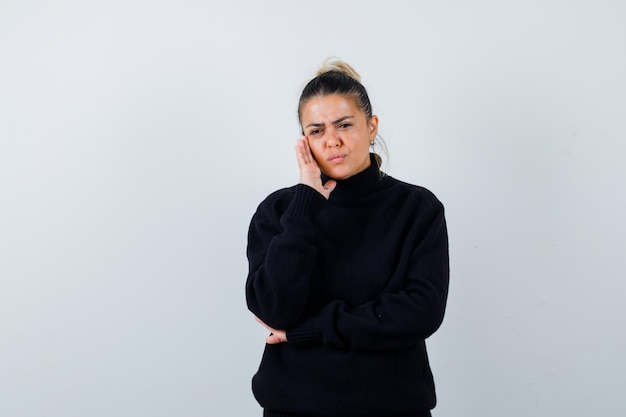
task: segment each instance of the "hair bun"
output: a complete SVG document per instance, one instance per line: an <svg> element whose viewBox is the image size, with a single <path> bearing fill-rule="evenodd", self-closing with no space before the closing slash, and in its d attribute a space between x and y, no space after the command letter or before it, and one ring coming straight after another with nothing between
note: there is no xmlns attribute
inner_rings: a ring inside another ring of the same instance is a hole
<svg viewBox="0 0 626 417"><path fill-rule="evenodd" d="M345 62L335 57L329 57L321 64L317 72L316 76L322 75L326 73L337 73L341 74L346 75L360 82L361 82L361 78L354 68Z"/></svg>

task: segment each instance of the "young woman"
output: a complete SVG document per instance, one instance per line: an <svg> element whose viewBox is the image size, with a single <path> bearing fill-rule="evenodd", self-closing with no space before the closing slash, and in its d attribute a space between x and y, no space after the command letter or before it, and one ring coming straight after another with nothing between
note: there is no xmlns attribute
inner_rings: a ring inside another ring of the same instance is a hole
<svg viewBox="0 0 626 417"><path fill-rule="evenodd" d="M367 93L355 71L343 61L327 61L304 89L299 102L298 113L303 135L295 149L301 177L298 185L271 193L259 206L251 221L248 238L249 273L246 285L247 306L270 332L259 370L253 379L253 393L263 408L265 417L373 417L428 416L436 401L433 381L424 341L441 325L446 304L449 274L448 244L443 205L425 188L401 182L380 171L380 156L370 151L377 139L378 117L374 115Z"/></svg>

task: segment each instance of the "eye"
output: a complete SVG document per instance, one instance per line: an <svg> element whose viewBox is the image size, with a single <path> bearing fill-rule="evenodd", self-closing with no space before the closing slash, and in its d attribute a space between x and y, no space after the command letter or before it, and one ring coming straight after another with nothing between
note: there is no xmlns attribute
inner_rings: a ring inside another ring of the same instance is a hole
<svg viewBox="0 0 626 417"><path fill-rule="evenodd" d="M343 123L339 125L339 128L342 129L346 129L350 127L351 125L351 123Z"/></svg>
<svg viewBox="0 0 626 417"><path fill-rule="evenodd" d="M321 129L314 129L310 131L309 132L309 136L316 136L320 134L321 133Z"/></svg>

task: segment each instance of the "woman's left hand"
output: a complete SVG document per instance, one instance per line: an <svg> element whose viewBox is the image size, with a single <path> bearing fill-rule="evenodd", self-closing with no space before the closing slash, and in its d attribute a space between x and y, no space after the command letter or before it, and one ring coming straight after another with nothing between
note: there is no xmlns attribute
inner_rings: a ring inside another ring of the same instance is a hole
<svg viewBox="0 0 626 417"><path fill-rule="evenodd" d="M264 323L262 320L255 316L255 320L262 325L272 333L266 339L266 344L276 344L288 342L286 335L286 330L278 330L271 327Z"/></svg>

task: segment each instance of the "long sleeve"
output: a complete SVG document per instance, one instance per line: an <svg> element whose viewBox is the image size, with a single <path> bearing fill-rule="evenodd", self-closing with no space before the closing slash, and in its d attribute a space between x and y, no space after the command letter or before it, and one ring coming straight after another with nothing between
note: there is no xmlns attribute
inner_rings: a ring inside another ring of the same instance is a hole
<svg viewBox="0 0 626 417"><path fill-rule="evenodd" d="M310 278L316 256L314 224L315 219L327 200L313 188L300 184L290 189L275 193L269 197L260 205L252 219L249 230L247 254L249 262L249 272L246 284L246 296L249 310L271 327L282 329L290 327L300 320L306 305L309 294Z"/></svg>
<svg viewBox="0 0 626 417"><path fill-rule="evenodd" d="M412 247L405 247L399 264L407 266L394 271L397 276L391 282L402 282L402 285L383 292L373 300L351 307L343 300L335 300L324 306L318 314L288 328L287 337L293 345L304 345L321 344L335 348L353 350L371 350L400 349L419 343L431 335L440 325L443 319L447 297L449 277L448 239L443 207L436 199L425 212L418 214L413 227L409 234L414 234L416 238ZM403 256L407 262L402 261Z"/></svg>

